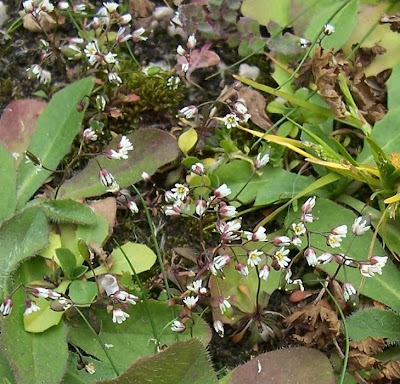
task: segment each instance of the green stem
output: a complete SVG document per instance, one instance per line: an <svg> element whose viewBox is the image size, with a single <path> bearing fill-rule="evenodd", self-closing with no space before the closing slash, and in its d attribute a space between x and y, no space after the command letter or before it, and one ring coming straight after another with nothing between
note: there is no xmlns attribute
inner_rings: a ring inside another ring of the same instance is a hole
<svg viewBox="0 0 400 384"><path fill-rule="evenodd" d="M78 308L74 306L75 310L77 311L84 321L91 331L92 331L96 338L99 344L103 350L107 357L117 377L118 375L119 377L119 372L110 356L108 351L103 342L101 339L100 335L96 333L96 332L89 322L83 314Z"/></svg>
<svg viewBox="0 0 400 384"><path fill-rule="evenodd" d="M117 246L122 253L131 269L137 283L140 289L143 294L143 300L150 322L154 338L157 342L157 345L159 344L159 339L153 318L152 317L149 307L147 295L147 291L143 286L140 279L137 274L130 260L123 249L117 241L115 238L114 241ZM156 347L157 350L157 346Z"/></svg>

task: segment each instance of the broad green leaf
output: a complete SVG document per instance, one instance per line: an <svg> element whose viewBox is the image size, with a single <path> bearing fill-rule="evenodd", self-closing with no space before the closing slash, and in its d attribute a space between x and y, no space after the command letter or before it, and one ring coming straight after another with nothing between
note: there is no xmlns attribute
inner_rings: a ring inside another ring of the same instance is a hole
<svg viewBox="0 0 400 384"><path fill-rule="evenodd" d="M347 318L346 319L346 323L348 330L350 340L360 341L369 337L378 338L385 338L389 343L400 342L400 316L392 311L386 310L382 310L374 308L360 310Z"/></svg>
<svg viewBox="0 0 400 384"><path fill-rule="evenodd" d="M176 139L168 133L158 129L148 128L135 131L133 134L127 136L132 142L134 149L129 155L128 160L109 160L106 155L97 156L95 160L90 160L88 166L78 174L64 183L60 190L59 196L62 198L70 198L75 199L85 197L98 196L106 193L107 188L100 183L99 178L99 165L113 174L121 189L141 180L141 174L144 171L151 175L160 167L175 160L179 153ZM116 148L120 140L116 139L111 142L108 148Z"/></svg>
<svg viewBox="0 0 400 384"><path fill-rule="evenodd" d="M229 198L234 197L244 187L243 191L238 196L239 200L244 203L248 203L254 200L254 206L259 206L271 204L289 199L313 183L314 179L310 177L301 176L284 170L281 168L275 168L268 165L261 170L262 174L260 176L256 174L245 187L253 171L249 162L236 160L219 168L216 173L219 178L221 183L226 183L232 192Z"/></svg>
<svg viewBox="0 0 400 384"><path fill-rule="evenodd" d="M69 287L69 291L68 295L75 305L84 305L92 302L96 296L98 291L96 282L88 281L76 280L71 283Z"/></svg>
<svg viewBox="0 0 400 384"><path fill-rule="evenodd" d="M37 127L32 137L28 150L34 155L39 158L44 166L50 169L56 169L60 161L70 150L71 145L80 128L85 108L79 113L77 109L78 105L85 97L90 95L94 82L94 78L86 78L68 86L59 92L55 94L50 102L38 119ZM39 173L32 162L22 162L18 168L17 183L17 190L18 208L24 207L24 205L49 176L52 172L42 169Z"/></svg>
<svg viewBox="0 0 400 384"><path fill-rule="evenodd" d="M153 266L156 259L155 253L148 247L146 245L129 242L121 246L121 247L134 268L136 273L140 273L149 270ZM122 275L125 271L133 275L131 268L121 250L117 248L111 253L113 260L112 267L108 270L103 265L94 269L95 274L99 275L107 273ZM93 273L90 271L85 275L88 277L92 277Z"/></svg>
<svg viewBox="0 0 400 384"><path fill-rule="evenodd" d="M122 373L140 357L153 355L156 351L153 334L150 321L146 309L146 305L142 302L123 310L131 316L121 324L114 324L112 321L112 314L108 314L105 308L101 309L95 311L96 321L101 324L100 337L103 343L113 346L107 349L111 359L119 372ZM166 326L172 320L171 315L171 308L168 307L166 302L150 301L148 304L151 315L162 344L171 344L178 339L182 340L190 338L190 332L186 331L182 334L171 331L170 326ZM75 319L73 327L70 327L68 340L72 343L93 356L101 360L98 364L110 365L109 361L94 335L88 330L87 326L82 319ZM195 314L195 325L193 329L193 336L200 339L205 346L208 343L211 335L210 330L206 323ZM179 314L179 308L174 308L175 315ZM98 379L96 372L92 377Z"/></svg>
<svg viewBox="0 0 400 384"><path fill-rule="evenodd" d="M357 260L367 260L373 233L370 231L362 236L358 236L352 240L351 227L354 221L357 216L351 211L327 199L319 198L313 210L313 214L317 219L312 223L306 225L311 230L319 232L330 232L333 227L345 224L348 228L348 235L342 242L342 247L333 249L326 245L325 237L315 234L311 234L311 246L319 250L318 255L324 250L333 253L342 253L346 252L346 255ZM371 278L365 278L364 284L360 293L375 300L379 301L396 310L400 310L400 273L391 260L388 260L382 275L376 275ZM362 276L357 268L346 268L347 281L351 282L358 290L361 284ZM335 274L337 267L336 262L318 266L331 275ZM379 256L384 256L387 254L377 240L374 245L373 254ZM285 222L287 226L301 214L291 212L287 217ZM337 277L341 281L345 281L342 267ZM352 245L349 251L346 251L352 241ZM303 239L303 244L305 247L305 239Z"/></svg>
<svg viewBox="0 0 400 384"><path fill-rule="evenodd" d="M60 266L63 271L65 275L68 279L72 279L73 272L76 266L77 266L76 261L76 256L67 248L59 248L55 250L57 257L58 261L60 262Z"/></svg>
<svg viewBox="0 0 400 384"><path fill-rule="evenodd" d="M236 368L230 376L229 380L223 382L227 384L239 384L243 383L262 384L282 384L297 383L320 384L335 384L335 380L332 367L328 358L319 350L303 347L297 347L271 351L260 355L246 363Z"/></svg>
<svg viewBox="0 0 400 384"><path fill-rule="evenodd" d="M2 180L0 184L0 223L10 218L14 214L16 207L16 177L15 160L0 142L0 154L1 174Z"/></svg>
<svg viewBox="0 0 400 384"><path fill-rule="evenodd" d="M60 235L59 235L53 231L50 231L49 236L49 244L42 250L37 254L49 260L54 260L60 266L60 262L57 257L56 253L56 249L58 248L62 248L61 239Z"/></svg>
<svg viewBox="0 0 400 384"><path fill-rule="evenodd" d="M388 111L387 115L381 120L376 123L372 131L370 138L374 140L383 150L387 155L392 153L399 152L400 144L400 130L394 129L398 124L400 117L400 107L396 108ZM374 158L370 146L366 144L360 154L358 155L357 160L359 163L372 164L374 163Z"/></svg>
<svg viewBox="0 0 400 384"><path fill-rule="evenodd" d="M14 373L18 384L39 384L48 383L57 384L61 382L67 366L68 350L66 339L67 329L63 322L43 333L37 334L25 332L23 325L23 318L25 295L22 290L18 290L14 296L14 309L12 314L3 320L0 341L1 349L7 360L10 364Z"/></svg>
<svg viewBox="0 0 400 384"><path fill-rule="evenodd" d="M203 345L197 339L192 339L175 343L165 350L154 356L143 358L131 366L122 374L118 378L96 382L99 384L133 384L131 383L150 384L154 383L163 384L217 384L217 380L211 364L210 359Z"/></svg>
<svg viewBox="0 0 400 384"><path fill-rule="evenodd" d="M289 12L291 0L282 0L278 2L273 0L244 0L241 9L242 14L247 17L257 20L260 24L266 26L270 20L273 20L280 24L283 28L284 27L290 24L291 20Z"/></svg>
<svg viewBox="0 0 400 384"><path fill-rule="evenodd" d="M96 244L100 246L103 244L109 235L109 223L107 219L103 215L99 213L95 213L96 223L93 225L86 225L82 226L82 225L78 226L76 233L76 239L81 239L87 244Z"/></svg>
<svg viewBox="0 0 400 384"><path fill-rule="evenodd" d="M389 110L391 110L395 108L400 107L400 64L397 64L393 66L391 75L390 76L386 83L388 91L388 106Z"/></svg>
<svg viewBox="0 0 400 384"><path fill-rule="evenodd" d="M16 166L25 161L24 153L28 148L32 135L36 128L37 124L37 119L46 107L46 102L34 99L24 99L22 100L15 100L11 102L6 106L0 119L0 140L6 147L10 154L14 154L17 158L15 161Z"/></svg>
<svg viewBox="0 0 400 384"><path fill-rule="evenodd" d="M178 141L178 145L180 150L186 155L187 155L189 151L193 148L197 141L198 137L196 130L194 128L190 128L190 129L180 135Z"/></svg>
<svg viewBox="0 0 400 384"><path fill-rule="evenodd" d="M52 200L46 200L42 203L42 207L48 217L52 220L56 222L66 222L84 225L94 225L96 222L95 213L86 205L69 199L67 200L60 200L56 201Z"/></svg>
<svg viewBox="0 0 400 384"><path fill-rule="evenodd" d="M0 299L4 297L7 293L7 280L10 279L10 275L20 262L38 252L46 246L48 242L48 226L46 218L43 212L38 208L30 208L19 214L4 222L0 229L0 247L1 251L0 260Z"/></svg>
<svg viewBox="0 0 400 384"><path fill-rule="evenodd" d="M4 355L3 351L0 348L0 382L6 384L10 383L12 384L16 383L10 366ZM7 380L9 381L5 381L5 379Z"/></svg>

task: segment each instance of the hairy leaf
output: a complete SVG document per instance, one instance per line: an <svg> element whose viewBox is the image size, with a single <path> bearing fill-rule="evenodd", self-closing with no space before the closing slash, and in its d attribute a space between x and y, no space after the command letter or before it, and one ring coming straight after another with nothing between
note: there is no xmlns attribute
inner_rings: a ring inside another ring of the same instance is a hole
<svg viewBox="0 0 400 384"><path fill-rule="evenodd" d="M51 200L46 200L42 203L42 207L47 216L52 220L58 222L68 222L77 224L88 225L92 225L96 223L95 215L91 209L86 205L69 199L67 200L61 200L57 201Z"/></svg>
<svg viewBox="0 0 400 384"><path fill-rule="evenodd" d="M5 220L9 219L14 213L16 208L16 179L15 160L8 152L5 148L0 141L0 159L2 180L0 184L0 223Z"/></svg>

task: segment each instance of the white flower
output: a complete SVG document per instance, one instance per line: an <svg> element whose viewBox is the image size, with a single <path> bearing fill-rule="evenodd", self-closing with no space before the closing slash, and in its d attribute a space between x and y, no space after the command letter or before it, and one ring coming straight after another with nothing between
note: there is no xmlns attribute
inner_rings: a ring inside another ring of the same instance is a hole
<svg viewBox="0 0 400 384"><path fill-rule="evenodd" d="M186 50L181 46L183 45L178 45L177 47L177 51L178 55L183 56L186 54Z"/></svg>
<svg viewBox="0 0 400 384"><path fill-rule="evenodd" d="M220 270L226 265L230 263L230 257L227 255L218 255L220 256L216 256L213 261L216 269Z"/></svg>
<svg viewBox="0 0 400 384"><path fill-rule="evenodd" d="M118 6L120 5L114 2L106 2L102 4L111 15L113 13L117 10Z"/></svg>
<svg viewBox="0 0 400 384"><path fill-rule="evenodd" d="M193 283L187 286L187 289L197 295L201 292L202 288L202 281L201 279L191 282Z"/></svg>
<svg viewBox="0 0 400 384"><path fill-rule="evenodd" d="M122 310L121 308L117 308L113 310L113 315L112 319L113 323L117 323L120 324L130 317L130 315Z"/></svg>
<svg viewBox="0 0 400 384"><path fill-rule="evenodd" d="M26 299L26 308L24 312L24 315L28 315L32 313L40 310L40 308L35 302L35 301L28 299Z"/></svg>
<svg viewBox="0 0 400 384"><path fill-rule="evenodd" d="M261 260L261 259L259 256L263 255L263 251L253 250L248 252L248 261L247 261L250 266L253 267L257 265L258 265Z"/></svg>
<svg viewBox="0 0 400 384"><path fill-rule="evenodd" d="M191 309L195 307L199 299L198 297L193 296L189 296L182 300L188 309Z"/></svg>
<svg viewBox="0 0 400 384"><path fill-rule="evenodd" d="M88 128L83 131L83 138L88 141L96 141L98 137L98 136L93 129L89 128Z"/></svg>
<svg viewBox="0 0 400 384"><path fill-rule="evenodd" d="M100 53L99 47L98 46L97 41L91 41L93 42L89 42L85 47L84 52L88 58L89 57L95 55L99 53Z"/></svg>
<svg viewBox="0 0 400 384"><path fill-rule="evenodd" d="M236 216L236 207L225 204L227 203L221 202L218 213L223 217L232 217Z"/></svg>
<svg viewBox="0 0 400 384"><path fill-rule="evenodd" d="M125 25L131 22L132 18L133 17L129 14L124 14L119 17L118 21L121 25ZM130 34L129 37L132 37Z"/></svg>
<svg viewBox="0 0 400 384"><path fill-rule="evenodd" d="M195 48L197 41L194 35L193 34L189 36L187 43L187 47L188 49L192 49Z"/></svg>
<svg viewBox="0 0 400 384"><path fill-rule="evenodd" d="M85 371L89 373L90 374L94 374L96 371L95 367L93 363L89 363L85 365Z"/></svg>
<svg viewBox="0 0 400 384"><path fill-rule="evenodd" d="M228 242L232 240L236 240L240 238L239 233L241 226L241 222L238 220L234 221L227 222L221 221L217 221L216 226L217 230L220 234L221 241L226 242Z"/></svg>
<svg viewBox="0 0 400 384"><path fill-rule="evenodd" d="M188 72L189 68L189 64L190 63L186 62L182 64L181 69L183 73L184 73Z"/></svg>
<svg viewBox="0 0 400 384"><path fill-rule="evenodd" d="M302 213L301 218L301 222L306 223L312 223L314 220L314 218L312 214L310 213Z"/></svg>
<svg viewBox="0 0 400 384"><path fill-rule="evenodd" d="M105 97L101 95L97 95L95 100L96 104L96 106L99 110L104 111L105 107L107 103Z"/></svg>
<svg viewBox="0 0 400 384"><path fill-rule="evenodd" d="M115 182L115 180L112 174L105 169L102 169L99 173L100 182L105 186L108 187L112 187Z"/></svg>
<svg viewBox="0 0 400 384"><path fill-rule="evenodd" d="M182 203L179 199L178 201L175 201L173 205L169 205L164 208L164 212L166 216L180 216L181 212L181 207Z"/></svg>
<svg viewBox="0 0 400 384"><path fill-rule="evenodd" d="M121 302L125 302L132 305L136 305L136 303L139 299L138 297L125 291L121 291L119 290L113 294L113 297L119 301Z"/></svg>
<svg viewBox="0 0 400 384"><path fill-rule="evenodd" d="M295 236L293 236L291 240L291 242L294 246L299 247L302 245L302 241L299 237Z"/></svg>
<svg viewBox="0 0 400 384"><path fill-rule="evenodd" d="M117 147L117 151L122 159L127 159L128 157L128 151L132 151L134 149L132 144L130 140L125 136L122 136L121 140Z"/></svg>
<svg viewBox="0 0 400 384"><path fill-rule="evenodd" d="M198 110L196 106L192 105L190 105L185 107L181 109L180 109L179 113L180 113L185 116L186 119L189 119L193 117L198 114Z"/></svg>
<svg viewBox="0 0 400 384"><path fill-rule="evenodd" d="M130 211L134 214L139 212L139 210L137 204L133 201L131 201L127 203L127 206Z"/></svg>
<svg viewBox="0 0 400 384"><path fill-rule="evenodd" d="M110 187L106 189L106 192L109 192L115 194L119 192L120 191L120 187L118 183L114 181Z"/></svg>
<svg viewBox="0 0 400 384"><path fill-rule="evenodd" d="M239 75L246 78L253 80L255 80L259 77L260 73L260 69L256 66L252 66L245 63L242 63L239 67Z"/></svg>
<svg viewBox="0 0 400 384"><path fill-rule="evenodd" d="M118 75L117 73L113 72L109 72L108 75L108 80L110 83L117 84L122 84L122 80L121 79Z"/></svg>
<svg viewBox="0 0 400 384"><path fill-rule="evenodd" d="M236 114L227 114L223 119L223 121L227 129L229 129L237 127L239 122L239 119Z"/></svg>
<svg viewBox="0 0 400 384"><path fill-rule="evenodd" d="M342 236L331 234L329 234L326 238L326 243L333 248L337 248L341 246Z"/></svg>
<svg viewBox="0 0 400 384"><path fill-rule="evenodd" d="M207 208L207 204L205 200L201 199L200 199L196 201L195 207L195 211L198 216L201 216L206 212Z"/></svg>
<svg viewBox="0 0 400 384"><path fill-rule="evenodd" d="M361 216L357 218L356 218L352 226L352 231L354 235L359 236L363 235L364 233L368 231L371 227L371 226L366 224L368 224L368 221L365 216Z"/></svg>
<svg viewBox="0 0 400 384"><path fill-rule="evenodd" d="M176 187L171 189L171 190L175 195L176 198L180 200L184 200L187 196L189 193L189 188L182 184L176 183L175 186Z"/></svg>
<svg viewBox="0 0 400 384"><path fill-rule="evenodd" d="M117 280L114 276L110 274L107 274L102 277L100 285L104 289L106 293L109 297L119 291L119 286L117 282Z"/></svg>
<svg viewBox="0 0 400 384"><path fill-rule="evenodd" d="M329 263L333 260L333 256L332 254L328 252L324 252L321 256L317 257L317 260L319 264L325 264Z"/></svg>
<svg viewBox="0 0 400 384"><path fill-rule="evenodd" d="M219 320L217 320L213 322L213 325L214 329L221 338L224 337L224 327L223 323Z"/></svg>
<svg viewBox="0 0 400 384"><path fill-rule="evenodd" d="M230 195L232 192L230 188L225 184L223 184L217 188L213 193L215 197L222 199L223 198Z"/></svg>
<svg viewBox="0 0 400 384"><path fill-rule="evenodd" d="M308 264L309 266L314 267L316 266L318 262L317 258L316 253L312 248L308 248L304 253L305 256Z"/></svg>
<svg viewBox="0 0 400 384"><path fill-rule="evenodd" d="M227 310L231 308L231 305L228 300L223 297L220 297L219 300L219 307L222 314L224 314Z"/></svg>
<svg viewBox="0 0 400 384"><path fill-rule="evenodd" d="M246 234L247 236L247 240L256 242L259 241L267 241L267 238L266 231L265 227L262 226L258 228L256 232L252 233L250 232Z"/></svg>
<svg viewBox="0 0 400 384"><path fill-rule="evenodd" d="M142 27L136 30L132 33L132 37L133 41L137 42L140 41L145 41L149 38L142 35L146 32L144 28Z"/></svg>
<svg viewBox="0 0 400 384"><path fill-rule="evenodd" d="M234 107L235 112L236 112L241 115L243 115L247 113L248 111L248 107L247 109L246 103L244 99L240 98L235 103L233 109Z"/></svg>
<svg viewBox="0 0 400 384"><path fill-rule="evenodd" d="M45 12L50 13L54 11L54 6L48 1L50 0L42 0L39 5L40 10Z"/></svg>
<svg viewBox="0 0 400 384"><path fill-rule="evenodd" d="M261 169L269 162L270 158L269 154L262 155L260 152L257 156L256 160L254 162L254 167L257 169Z"/></svg>
<svg viewBox="0 0 400 384"><path fill-rule="evenodd" d="M355 295L356 295L357 292L354 286L350 283L344 283L342 287L343 295L346 302L349 300L350 296Z"/></svg>
<svg viewBox="0 0 400 384"><path fill-rule="evenodd" d="M178 87L180 82L180 78L175 76L171 76L167 81L167 87L173 90L176 90Z"/></svg>
<svg viewBox="0 0 400 384"><path fill-rule="evenodd" d="M359 266L360 272L361 274L366 277L373 277L375 273L375 270L372 265L368 264L362 264Z"/></svg>
<svg viewBox="0 0 400 384"><path fill-rule="evenodd" d="M61 296L61 294L49 289L38 287L37 288L33 288L31 292L32 294L33 295L38 298L49 298L53 300L59 299Z"/></svg>
<svg viewBox="0 0 400 384"><path fill-rule="evenodd" d="M268 265L264 265L261 269L259 273L259 278L265 280L269 277L270 271L270 267Z"/></svg>
<svg viewBox="0 0 400 384"><path fill-rule="evenodd" d="M291 244L291 240L289 237L285 236L275 236L273 242L273 243L275 246L279 246L283 247L288 246Z"/></svg>
<svg viewBox="0 0 400 384"><path fill-rule="evenodd" d="M192 172L196 174L201 176L202 175L205 173L205 168L203 164L199 162L194 164L191 167Z"/></svg>
<svg viewBox="0 0 400 384"><path fill-rule="evenodd" d="M249 273L248 267L244 264L239 262L235 266L235 268L239 273L240 274L244 276L247 276Z"/></svg>
<svg viewBox="0 0 400 384"><path fill-rule="evenodd" d="M22 3L24 9L26 13L32 13L34 9L34 4L32 0L27 0Z"/></svg>
<svg viewBox="0 0 400 384"><path fill-rule="evenodd" d="M110 52L105 55L104 54L104 59L106 63L110 64L114 64L118 61L116 60L117 54L114 54Z"/></svg>
<svg viewBox="0 0 400 384"><path fill-rule="evenodd" d="M297 223L299 224L293 223L292 225L292 229L294 232L296 236L300 236L305 234L306 232L306 228L304 224L302 223Z"/></svg>
<svg viewBox="0 0 400 384"><path fill-rule="evenodd" d="M310 46L311 45L311 41L307 39L303 38L300 38L299 43L300 47L302 48L306 48Z"/></svg>
<svg viewBox="0 0 400 384"><path fill-rule="evenodd" d="M12 299L8 297L6 297L0 306L0 314L4 316L5 316L9 315L12 311L13 303Z"/></svg>
<svg viewBox="0 0 400 384"><path fill-rule="evenodd" d="M324 34L326 35L330 35L335 32L335 28L334 26L330 24L326 24L324 27Z"/></svg>
<svg viewBox="0 0 400 384"><path fill-rule="evenodd" d="M143 171L141 174L141 177L143 181L148 182L152 179L151 178L149 174Z"/></svg>
<svg viewBox="0 0 400 384"><path fill-rule="evenodd" d="M315 205L316 201L316 197L314 196L312 197L307 199L305 203L302 205L301 209L303 213L307 214L311 213L311 212Z"/></svg>
<svg viewBox="0 0 400 384"><path fill-rule="evenodd" d="M347 233L347 226L345 225L340 225L342 226L334 227L331 231L331 232L334 236L335 235L343 237L346 237Z"/></svg>
<svg viewBox="0 0 400 384"><path fill-rule="evenodd" d="M382 275L382 268L386 265L388 258L389 257L372 256L374 257L371 257L370 261L372 268L372 270L380 275Z"/></svg>
<svg viewBox="0 0 400 384"><path fill-rule="evenodd" d="M186 325L181 322L177 320L174 320L171 327L171 330L174 332L182 333L183 332L186 330Z"/></svg>
<svg viewBox="0 0 400 384"><path fill-rule="evenodd" d="M291 261L289 257L286 256L291 252L283 247L281 249L276 251L274 255L277 262L281 268L286 268L290 262Z"/></svg>
<svg viewBox="0 0 400 384"><path fill-rule="evenodd" d="M303 282L301 279L296 279L292 281L291 282L291 283L299 286L300 291L304 292L302 291L304 291L304 287Z"/></svg>

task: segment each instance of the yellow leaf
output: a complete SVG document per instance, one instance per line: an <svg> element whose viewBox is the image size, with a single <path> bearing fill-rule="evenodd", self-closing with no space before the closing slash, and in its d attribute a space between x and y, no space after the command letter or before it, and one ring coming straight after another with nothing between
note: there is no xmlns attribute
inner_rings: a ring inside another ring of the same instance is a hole
<svg viewBox="0 0 400 384"><path fill-rule="evenodd" d="M185 132L181 135L180 136L178 140L178 145L181 151L186 155L195 145L197 141L198 137L196 130L193 128L191 128Z"/></svg>

